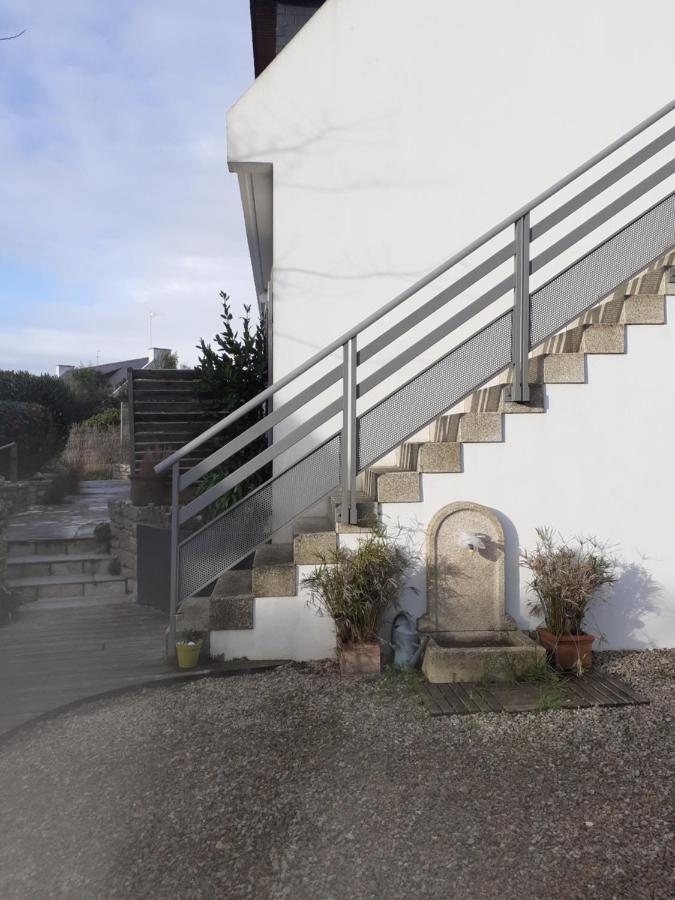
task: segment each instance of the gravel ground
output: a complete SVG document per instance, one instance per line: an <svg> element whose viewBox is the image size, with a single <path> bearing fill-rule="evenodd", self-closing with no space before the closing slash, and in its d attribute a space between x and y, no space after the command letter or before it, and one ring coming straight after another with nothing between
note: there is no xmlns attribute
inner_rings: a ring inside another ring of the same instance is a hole
<svg viewBox="0 0 675 900"><path fill-rule="evenodd" d="M0 889L1 898L311 898L615 898L674 897L672 792L675 650L601 654L602 666L652 698L651 706L506 715L430 718L401 675L341 682L331 666L285 667L272 673L158 688L92 704L20 732L0 746Z"/></svg>

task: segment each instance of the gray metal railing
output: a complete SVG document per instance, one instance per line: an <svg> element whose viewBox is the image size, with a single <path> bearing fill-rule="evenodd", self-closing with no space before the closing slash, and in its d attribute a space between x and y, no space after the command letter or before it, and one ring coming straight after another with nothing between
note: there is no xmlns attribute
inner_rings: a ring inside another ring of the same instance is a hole
<svg viewBox="0 0 675 900"><path fill-rule="evenodd" d="M528 402L528 352L675 244L675 204L672 192L586 252L531 294L529 277L577 246L675 174L675 161L671 153L661 164L540 251L532 257L531 245L673 144L675 100L671 102L479 238L295 369L156 466L156 473L172 471L172 628L177 602L205 586L340 484L342 521L356 521L356 475L509 365L512 369L510 399ZM441 352L435 362L359 415L359 401L513 290L514 305L449 352ZM533 224L530 219L540 206L656 124L669 126ZM498 250L487 249L489 256L389 326L383 319L510 228L513 236ZM280 470L236 504L179 542L179 528L272 462ZM202 444L219 435L283 391L282 403L182 475L179 462ZM276 427L275 440L266 449L181 506L181 493L227 461L257 438ZM445 320L416 337L413 330L460 297L512 260L512 271ZM384 362L358 380L361 368L383 350L391 351ZM361 347L364 332L377 323L383 329ZM341 428L326 439L320 436L340 416ZM392 345L404 337L411 343L392 357ZM283 453L300 456L283 467L278 464ZM307 452L302 445L314 435L315 445ZM334 365L330 357L339 350L343 358ZM299 424L291 424L294 414L301 413Z"/></svg>
<svg viewBox="0 0 675 900"><path fill-rule="evenodd" d="M8 452L9 456L9 480L12 482L18 482L18 446L16 442L10 442L0 446L0 453L4 452Z"/></svg>

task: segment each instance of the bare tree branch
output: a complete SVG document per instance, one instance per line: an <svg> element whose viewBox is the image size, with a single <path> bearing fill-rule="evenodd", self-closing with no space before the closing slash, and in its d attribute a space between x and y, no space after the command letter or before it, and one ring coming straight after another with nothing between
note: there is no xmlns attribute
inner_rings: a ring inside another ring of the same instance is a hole
<svg viewBox="0 0 675 900"><path fill-rule="evenodd" d="M22 35L26 32L26 29L24 29L18 33L11 35L3 37L0 37L0 41L4 41L16 39Z"/></svg>

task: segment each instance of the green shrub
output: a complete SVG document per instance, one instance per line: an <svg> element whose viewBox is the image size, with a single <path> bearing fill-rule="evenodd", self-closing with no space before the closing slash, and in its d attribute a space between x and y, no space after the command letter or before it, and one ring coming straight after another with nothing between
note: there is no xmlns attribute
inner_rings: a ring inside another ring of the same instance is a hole
<svg viewBox="0 0 675 900"><path fill-rule="evenodd" d="M402 547L387 538L383 533L376 532L363 539L356 550L340 548L327 556L322 564L303 580L303 585L310 589L313 602L320 611L331 616L335 622L339 641L342 645L375 641L385 613L390 606L396 606L406 571L410 565L410 557Z"/></svg>
<svg viewBox="0 0 675 900"><path fill-rule="evenodd" d="M34 473L46 463L55 458L62 450L65 442L63 437L59 432L48 409L38 404L7 401L0 401L0 446L13 441L18 444L19 477L26 477Z"/></svg>
<svg viewBox="0 0 675 900"><path fill-rule="evenodd" d="M264 318L253 325L250 314L250 306L244 306L241 332L235 331L232 325L233 319L229 295L220 291L223 308L222 315L223 331L215 337L215 348L202 339L198 347L200 355L196 369L198 386L204 407L210 411L218 410L216 418L225 417L266 389L268 382L267 332ZM263 434L234 454L224 463L206 475L199 483L200 492L204 492L267 448L267 435ZM271 474L271 466L267 465L255 472L205 510L204 518L209 519L233 505L257 486L268 480ZM261 420L267 414L267 406L264 402L220 434L217 440L222 446Z"/></svg>
<svg viewBox="0 0 675 900"><path fill-rule="evenodd" d="M106 431L111 429L120 427L120 411L119 407L111 407L95 414L87 419L82 425L100 431Z"/></svg>
<svg viewBox="0 0 675 900"><path fill-rule="evenodd" d="M80 405L76 397L65 382L55 376L45 374L37 375L24 371L6 371L0 371L0 401L9 401L38 404L46 408L50 413L57 431L65 441L70 425L79 419Z"/></svg>

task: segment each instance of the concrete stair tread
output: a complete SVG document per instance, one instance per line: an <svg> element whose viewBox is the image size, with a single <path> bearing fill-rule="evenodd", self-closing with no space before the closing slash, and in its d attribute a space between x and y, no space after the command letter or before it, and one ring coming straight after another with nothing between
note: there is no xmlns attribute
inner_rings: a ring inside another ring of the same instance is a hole
<svg viewBox="0 0 675 900"><path fill-rule="evenodd" d="M71 554L47 554L13 555L6 558L7 566L15 566L40 563L45 564L80 562L92 562L110 560L114 558L111 554L101 553L75 553Z"/></svg>
<svg viewBox="0 0 675 900"><path fill-rule="evenodd" d="M254 570L259 567L289 565L293 564L293 543L272 543L266 544L258 548L255 553L253 565Z"/></svg>
<svg viewBox="0 0 675 900"><path fill-rule="evenodd" d="M253 597L252 582L252 570L231 570L221 575L217 581L211 596L223 598L232 597Z"/></svg>
<svg viewBox="0 0 675 900"><path fill-rule="evenodd" d="M336 530L327 516L322 517L318 516L316 517L307 517L297 520L293 525L293 531L294 537L306 534L332 533Z"/></svg>
<svg viewBox="0 0 675 900"><path fill-rule="evenodd" d="M76 584L96 584L112 582L121 582L126 581L126 577L122 575L98 574L86 574L84 575L67 575L37 576L8 579L7 584L12 588L21 588Z"/></svg>

